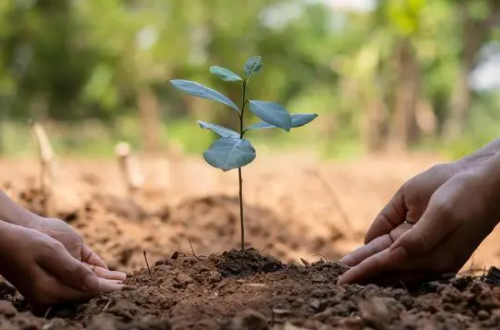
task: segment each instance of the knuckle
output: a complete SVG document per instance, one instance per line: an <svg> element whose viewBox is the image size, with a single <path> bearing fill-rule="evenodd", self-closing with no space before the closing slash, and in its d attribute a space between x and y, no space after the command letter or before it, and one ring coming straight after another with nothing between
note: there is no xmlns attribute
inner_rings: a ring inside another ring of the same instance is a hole
<svg viewBox="0 0 500 330"><path fill-rule="evenodd" d="M53 251L61 251L59 250L64 249L64 246L60 241L56 240L51 240L51 242L49 244L49 248Z"/></svg>
<svg viewBox="0 0 500 330"><path fill-rule="evenodd" d="M443 221L449 221L453 219L453 212L454 208L453 204L449 201L449 199L442 198L438 198L433 200L432 207L433 205L433 210L440 219L438 220Z"/></svg>
<svg viewBox="0 0 500 330"><path fill-rule="evenodd" d="M422 232L418 232L408 236L401 242L401 246L405 249L407 254L410 256L418 256L429 253L432 247L429 240L428 235Z"/></svg>

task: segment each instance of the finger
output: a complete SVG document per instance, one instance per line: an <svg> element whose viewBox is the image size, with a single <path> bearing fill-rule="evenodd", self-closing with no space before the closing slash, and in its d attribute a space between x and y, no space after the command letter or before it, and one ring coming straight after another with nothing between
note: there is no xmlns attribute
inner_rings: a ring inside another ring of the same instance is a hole
<svg viewBox="0 0 500 330"><path fill-rule="evenodd" d="M376 238L385 234L387 234L396 227L401 224L406 220L407 209L405 204L404 195L404 186L402 186L396 193L386 206L382 210L377 216L369 228L365 236L365 244L370 242Z"/></svg>
<svg viewBox="0 0 500 330"><path fill-rule="evenodd" d="M125 285L120 281L116 280L111 280L100 278L99 279L99 292L102 293L107 293L121 290Z"/></svg>
<svg viewBox="0 0 500 330"><path fill-rule="evenodd" d="M106 263L94 252L90 249L87 245L83 244L81 255L81 260L86 263L108 269L108 267Z"/></svg>
<svg viewBox="0 0 500 330"><path fill-rule="evenodd" d="M393 242L389 235L387 233L386 235L380 236L369 242L369 243L362 246L357 249L339 260L339 263L341 263L351 267L356 266L364 260L390 247Z"/></svg>
<svg viewBox="0 0 500 330"><path fill-rule="evenodd" d="M343 284L361 282L372 279L385 272L391 270L394 265L407 261L408 257L404 249L401 248L397 249L386 249L366 259L356 266L350 269L338 278L338 284Z"/></svg>
<svg viewBox="0 0 500 330"><path fill-rule="evenodd" d="M115 283L117 281L112 281L104 279L98 279L98 289L94 292L83 292L67 285L57 278L48 273L43 269L41 268L39 278L44 278L44 290L43 294L39 294L40 298L33 301L33 303L35 310L42 311L56 304L67 302L76 302L85 301L94 297L100 293L108 293L121 290L124 286L123 284Z"/></svg>
<svg viewBox="0 0 500 330"><path fill-rule="evenodd" d="M413 258L420 256L427 256L438 244L444 240L453 232L459 228L459 223L455 221L450 209L451 206L445 201L437 200L431 200L430 204L420 220L408 231L403 234L391 247L391 249L403 248L407 254Z"/></svg>
<svg viewBox="0 0 500 330"><path fill-rule="evenodd" d="M66 249L61 245L55 244L52 248L47 250L36 259L39 266L52 276L58 279L69 287L82 292L92 293L99 292L99 281L97 276L87 267L83 263L72 257Z"/></svg>
<svg viewBox="0 0 500 330"><path fill-rule="evenodd" d="M97 266L84 263L95 275L101 278L112 280L126 281L127 274L119 271L112 271L108 269Z"/></svg>
<svg viewBox="0 0 500 330"><path fill-rule="evenodd" d="M351 253L340 260L339 262L351 267L355 266L364 260L390 247L394 241L395 241L405 232L412 228L412 225L404 223L395 228L388 234L383 235L376 238L367 244L357 249Z"/></svg>

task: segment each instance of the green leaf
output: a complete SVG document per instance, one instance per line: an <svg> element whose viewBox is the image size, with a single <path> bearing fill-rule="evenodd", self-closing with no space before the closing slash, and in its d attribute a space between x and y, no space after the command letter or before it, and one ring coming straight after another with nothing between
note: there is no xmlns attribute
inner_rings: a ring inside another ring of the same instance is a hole
<svg viewBox="0 0 500 330"><path fill-rule="evenodd" d="M205 160L212 166L226 171L247 165L253 161L256 157L255 149L253 147L250 142L244 139L234 138L222 138L215 141L207 151L205 151L203 155Z"/></svg>
<svg viewBox="0 0 500 330"><path fill-rule="evenodd" d="M277 128L276 126L269 124L265 122L259 122L254 124L253 124L245 128L245 131L249 130L264 129L273 128Z"/></svg>
<svg viewBox="0 0 500 330"><path fill-rule="evenodd" d="M273 102L264 101L250 100L249 103L251 111L258 117L267 123L275 126L281 128L286 131L289 131L292 126L291 118L288 112L280 104Z"/></svg>
<svg viewBox="0 0 500 330"><path fill-rule="evenodd" d="M213 131L219 135L224 138L239 138L240 134L232 130L222 126L202 121L198 121L198 123L200 127L205 129L209 129Z"/></svg>
<svg viewBox="0 0 500 330"><path fill-rule="evenodd" d="M292 126L292 128L301 127L309 123L319 116L316 114L308 113L310 114L291 114Z"/></svg>
<svg viewBox="0 0 500 330"><path fill-rule="evenodd" d="M206 99L211 99L229 106L235 110L239 113L237 105L228 98L222 94L199 83L192 81L176 79L170 81L173 86L182 91L191 95Z"/></svg>
<svg viewBox="0 0 500 330"><path fill-rule="evenodd" d="M245 75L248 79L253 73L256 73L261 69L263 64L262 62L262 58L259 56L253 56L248 59L244 66L244 69Z"/></svg>
<svg viewBox="0 0 500 330"><path fill-rule="evenodd" d="M309 123L319 116L316 114L290 114L292 123L291 127L294 128L300 127L305 125ZM251 125L245 128L245 131L248 130L264 129L271 128L276 128L276 126L270 124L265 122L260 122Z"/></svg>
<svg viewBox="0 0 500 330"><path fill-rule="evenodd" d="M224 81L231 81L229 82L238 81L242 81L242 78L230 70L219 66L210 66L210 71L212 74L217 76Z"/></svg>

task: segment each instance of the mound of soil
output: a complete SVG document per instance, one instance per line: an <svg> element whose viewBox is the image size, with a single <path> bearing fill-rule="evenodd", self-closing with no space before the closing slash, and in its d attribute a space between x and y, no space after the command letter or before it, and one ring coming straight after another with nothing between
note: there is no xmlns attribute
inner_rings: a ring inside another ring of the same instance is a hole
<svg viewBox="0 0 500 330"><path fill-rule="evenodd" d="M176 253L170 258L158 261L151 270L152 278L147 268L134 272L127 280L128 287L123 291L102 295L84 304L60 307L50 311L46 318L36 317L24 310L25 306L7 285L0 288L0 329L121 329L192 329L247 330L284 329L288 330L313 329L496 329L500 326L500 288L485 283L478 278L466 277L444 282L433 282L411 292L404 288L385 288L373 285L362 286L356 285L336 286L336 279L345 269L337 264L320 261L307 266L281 263L273 258L260 255L257 251L250 249L244 252L234 250L223 254L197 257Z"/></svg>
<svg viewBox="0 0 500 330"><path fill-rule="evenodd" d="M39 190L32 188L27 188L14 193L12 197L34 212L66 220L82 234L87 242L108 264L110 268L131 271L145 266L143 255L144 250L152 261L163 258L166 253L177 251L208 254L216 254L238 247L240 236L239 203L237 198L223 195L189 198L172 207L160 199L152 206L146 207L147 203L96 192L81 196L79 203L69 203L70 208L61 203L52 208L50 200L63 200L62 196L45 200ZM286 262L297 260L307 254L315 253L322 258L334 260L341 256L331 246L331 242L324 238L304 235L307 231L303 224L288 222L268 209L253 205L245 205L245 223L247 246L252 246L269 253Z"/></svg>

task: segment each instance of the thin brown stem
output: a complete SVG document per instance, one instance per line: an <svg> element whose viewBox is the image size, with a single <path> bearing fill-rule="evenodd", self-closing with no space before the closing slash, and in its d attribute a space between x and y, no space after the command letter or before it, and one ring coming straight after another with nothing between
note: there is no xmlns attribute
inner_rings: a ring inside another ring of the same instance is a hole
<svg viewBox="0 0 500 330"><path fill-rule="evenodd" d="M143 251L143 253L146 265L147 265L148 271L151 278L152 281L154 279L153 276L152 272L149 265L146 253L146 251Z"/></svg>
<svg viewBox="0 0 500 330"><path fill-rule="evenodd" d="M241 235L241 250L244 251L245 247L245 234L244 221L243 198L243 186L242 171L241 167L238 168L239 196L240 219ZM240 117L240 139L242 139L244 134L244 112L246 104L246 81L243 81L242 87L243 87L242 97L242 101Z"/></svg>
<svg viewBox="0 0 500 330"><path fill-rule="evenodd" d="M241 250L244 251L245 245L245 234L244 221L243 200L242 176L242 172L241 168L242 167L238 168L239 184L239 200L240 216L241 236Z"/></svg>

